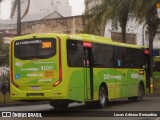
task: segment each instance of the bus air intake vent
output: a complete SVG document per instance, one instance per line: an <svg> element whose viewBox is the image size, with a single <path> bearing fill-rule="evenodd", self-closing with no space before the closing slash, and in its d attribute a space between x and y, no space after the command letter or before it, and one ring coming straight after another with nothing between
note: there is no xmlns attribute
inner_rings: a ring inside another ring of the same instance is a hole
<svg viewBox="0 0 160 120"><path fill-rule="evenodd" d="M27 93L27 96L44 96L44 93Z"/></svg>

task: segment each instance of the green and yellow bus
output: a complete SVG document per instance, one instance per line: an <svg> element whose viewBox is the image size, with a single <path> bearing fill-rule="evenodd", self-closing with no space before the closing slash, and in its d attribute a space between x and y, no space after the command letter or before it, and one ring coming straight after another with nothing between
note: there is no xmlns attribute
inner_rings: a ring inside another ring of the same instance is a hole
<svg viewBox="0 0 160 120"><path fill-rule="evenodd" d="M114 42L111 39L98 36L91 35L85 34L80 34L70 35L64 34L47 33L43 34L35 34L23 36L15 37L12 41L10 45L10 81L11 97L13 100L26 101L49 100L51 105L56 108L63 108L67 107L69 103L76 102L80 102L88 104L86 105L95 104L101 107L105 107L108 101L111 100L123 98L127 98L130 100L142 100L144 94L151 91L151 86L149 67L149 52L147 48L140 46Z"/></svg>
<svg viewBox="0 0 160 120"><path fill-rule="evenodd" d="M154 78L160 78L160 56L154 56L153 59L154 67L153 68L154 74Z"/></svg>
<svg viewBox="0 0 160 120"><path fill-rule="evenodd" d="M154 65L153 70L154 83L153 87L154 85L154 90L156 91L160 90L160 56L154 56L153 59L153 67Z"/></svg>

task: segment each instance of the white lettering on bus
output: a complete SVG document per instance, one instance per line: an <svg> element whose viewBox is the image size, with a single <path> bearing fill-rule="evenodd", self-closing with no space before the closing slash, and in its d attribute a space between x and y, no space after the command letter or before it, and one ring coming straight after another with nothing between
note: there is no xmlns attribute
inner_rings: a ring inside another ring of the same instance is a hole
<svg viewBox="0 0 160 120"><path fill-rule="evenodd" d="M39 76L43 76L43 74L27 74L28 77L34 77Z"/></svg>
<svg viewBox="0 0 160 120"><path fill-rule="evenodd" d="M52 79L39 79L38 82L52 82Z"/></svg>
<svg viewBox="0 0 160 120"><path fill-rule="evenodd" d="M16 65L17 66L21 66L25 63L21 62L16 62L15 66Z"/></svg>
<svg viewBox="0 0 160 120"><path fill-rule="evenodd" d="M16 42L16 45L21 45L34 44L38 44L43 42L40 40L35 40L33 41L26 41Z"/></svg>
<svg viewBox="0 0 160 120"><path fill-rule="evenodd" d="M21 68L21 71L38 71L38 68Z"/></svg>
<svg viewBox="0 0 160 120"><path fill-rule="evenodd" d="M117 76L111 76L111 79L115 79L120 80L122 79L122 76L121 76L115 75Z"/></svg>
<svg viewBox="0 0 160 120"><path fill-rule="evenodd" d="M55 64L57 62L40 62L38 61L37 63L37 61L33 63L38 64Z"/></svg>
<svg viewBox="0 0 160 120"><path fill-rule="evenodd" d="M122 76L117 76L119 75L112 76L109 74L104 74L104 79L114 79L121 80L122 78Z"/></svg>
<svg viewBox="0 0 160 120"><path fill-rule="evenodd" d="M53 70L53 66L41 66L40 70L42 71L47 70Z"/></svg>
<svg viewBox="0 0 160 120"><path fill-rule="evenodd" d="M104 74L104 79L110 79L111 78L110 74Z"/></svg>
<svg viewBox="0 0 160 120"><path fill-rule="evenodd" d="M131 78L139 78L139 75L134 73L132 75L131 73Z"/></svg>

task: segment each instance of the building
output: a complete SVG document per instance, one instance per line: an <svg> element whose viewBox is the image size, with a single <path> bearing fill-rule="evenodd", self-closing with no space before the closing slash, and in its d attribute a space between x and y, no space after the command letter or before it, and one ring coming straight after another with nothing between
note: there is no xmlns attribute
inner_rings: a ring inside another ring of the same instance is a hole
<svg viewBox="0 0 160 120"><path fill-rule="evenodd" d="M78 33L81 31L83 31L81 16L79 16L71 17L71 6L69 6L69 0L30 0L30 6L28 14L21 20L22 24L21 25L22 31L22 35L26 34L39 33L47 33L49 32L54 33L52 32L59 33L68 33L70 34L74 33ZM0 31L2 34L5 42L8 43L10 39L10 37L12 37L16 36L17 20L17 14L14 14L13 18L9 20L2 24L0 23L1 24L0 29ZM27 8L28 0L21 0L21 16ZM11 0L12 8L13 6L14 0Z"/></svg>
<svg viewBox="0 0 160 120"><path fill-rule="evenodd" d="M57 12L63 16L66 17L71 16L71 6L69 4L69 0L30 0L30 5L28 15L33 14L39 14L48 12L52 12L56 11ZM23 15L26 9L28 4L28 0L21 0L21 15ZM11 7L12 5L11 9L12 9L14 1L15 0L11 0ZM16 12L13 18L13 19L17 17L17 16Z"/></svg>
<svg viewBox="0 0 160 120"><path fill-rule="evenodd" d="M139 24L135 21L137 20L131 19L130 19L127 24L126 31L126 42L132 44L143 45L147 45L148 47L148 41L146 39L146 34L142 34L142 29L144 33L147 30L144 28L143 27L144 24ZM105 37L109 37L113 39L115 41L122 42L121 32L121 28L119 26L117 30L112 27L112 22L110 21L106 23L104 34Z"/></svg>
<svg viewBox="0 0 160 120"><path fill-rule="evenodd" d="M128 43L140 45L149 46L149 35L147 29L147 25L144 23L139 24L135 19L129 19L129 20L127 24L126 31L127 35L126 33L126 39ZM112 27L112 22L110 21L111 22L107 22L106 25L105 29L104 34L105 37L109 37L116 41L121 41L121 30L120 26L117 30L114 30ZM160 49L160 30L158 30L157 34L156 34L154 39L153 42L153 48L156 49Z"/></svg>
<svg viewBox="0 0 160 120"><path fill-rule="evenodd" d="M36 16L29 16L26 18L24 18L21 25L22 35L28 34L41 33L60 33L73 34L80 33L84 30L84 26L82 18L82 16L78 16L62 17L57 13L54 12L49 15L40 16L34 17ZM4 24L0 26L0 31L6 39L5 40L7 44L11 39L8 37L12 37L16 36L17 30L17 26L14 22L12 25L9 21L10 24ZM56 16L55 15L55 14L60 17L56 18L51 18L52 15Z"/></svg>
<svg viewBox="0 0 160 120"><path fill-rule="evenodd" d="M2 7L1 6L3 5L0 5L0 19L2 19L1 14L2 16L2 9L1 11Z"/></svg>
<svg viewBox="0 0 160 120"><path fill-rule="evenodd" d="M132 19L129 19L126 30L127 35L126 33L126 35L127 39L126 37L127 43L129 43L133 44L149 46L149 37L147 29L147 24L146 26L143 22L142 24L137 23L135 19L134 18L130 18ZM105 27L104 36L107 37L111 38L115 41L121 41L121 29L119 26L117 30L115 30L112 26L112 22L111 21L107 22ZM153 45L154 49L160 49L160 32L158 32L155 37L154 40ZM95 1L93 2L91 2L86 9L89 9L95 5L95 2ZM98 4L102 1L98 0L96 2L97 2L96 4ZM86 0L85 1L86 3Z"/></svg>

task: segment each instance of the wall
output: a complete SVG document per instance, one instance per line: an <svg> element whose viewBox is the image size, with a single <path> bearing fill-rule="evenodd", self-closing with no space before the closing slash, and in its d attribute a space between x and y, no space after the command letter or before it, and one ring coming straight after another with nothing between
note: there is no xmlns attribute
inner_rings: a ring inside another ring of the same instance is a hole
<svg viewBox="0 0 160 120"><path fill-rule="evenodd" d="M73 17L69 17L61 18L51 19L35 21L27 22L22 23L22 34L41 33L46 33L50 32L61 33L65 33L72 34L79 33L84 30L83 29L82 16L75 16ZM12 29L8 30L9 33L12 34L16 34L16 29Z"/></svg>
<svg viewBox="0 0 160 120"><path fill-rule="evenodd" d="M45 12L52 12L56 11L61 14L61 15L65 17L70 16L71 16L71 6L69 4L69 0L62 0L64 1L60 0L30 0L30 5L29 10L27 14L36 14L40 13L38 14ZM26 0L21 0L21 15L23 15L27 7L28 3L28 1ZM13 19L16 19L17 14L16 11L13 17ZM12 2L11 1L11 5L12 7L15 0L11 0Z"/></svg>

